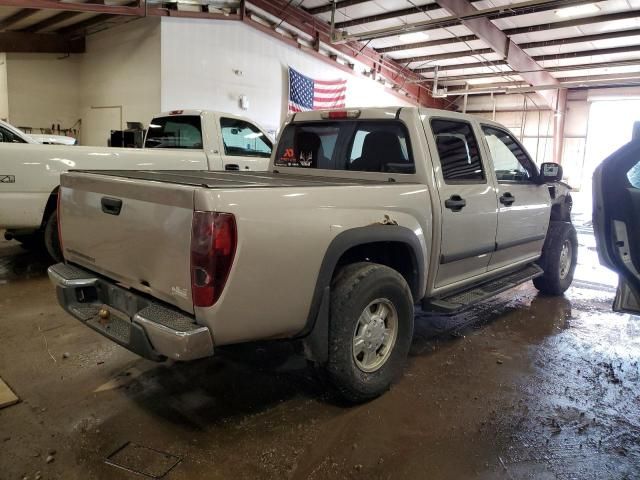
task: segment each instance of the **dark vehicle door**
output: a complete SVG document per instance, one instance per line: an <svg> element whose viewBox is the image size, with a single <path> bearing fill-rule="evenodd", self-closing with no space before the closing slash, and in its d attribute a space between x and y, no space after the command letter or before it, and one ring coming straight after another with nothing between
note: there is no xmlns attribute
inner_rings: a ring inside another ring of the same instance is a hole
<svg viewBox="0 0 640 480"><path fill-rule="evenodd" d="M619 276L619 282L613 310L631 313L640 313L640 139L636 139L621 148L603 161L593 174L593 191L594 203L593 220L599 257L602 264L617 272Z"/></svg>

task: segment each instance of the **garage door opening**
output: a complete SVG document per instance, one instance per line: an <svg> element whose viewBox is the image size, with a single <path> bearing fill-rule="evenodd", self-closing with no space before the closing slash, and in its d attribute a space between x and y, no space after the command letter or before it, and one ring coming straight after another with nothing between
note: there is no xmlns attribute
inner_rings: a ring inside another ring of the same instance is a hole
<svg viewBox="0 0 640 480"><path fill-rule="evenodd" d="M581 192L573 192L574 202L574 216L577 224L590 224L592 213L592 198L591 181L594 170L600 163L612 153L631 140L635 123L640 121L640 98L632 99L627 97L613 100L601 100L592 102L589 113L585 160L583 170Z"/></svg>

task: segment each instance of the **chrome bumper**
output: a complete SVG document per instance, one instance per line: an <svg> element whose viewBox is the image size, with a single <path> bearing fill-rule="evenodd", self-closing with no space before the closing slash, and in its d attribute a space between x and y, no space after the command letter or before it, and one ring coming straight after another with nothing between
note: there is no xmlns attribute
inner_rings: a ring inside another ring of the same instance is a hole
<svg viewBox="0 0 640 480"><path fill-rule="evenodd" d="M148 359L159 361L169 358L184 361L211 356L214 352L212 336L208 328L197 324L192 317L153 301L135 292L123 288L110 281L70 264L59 263L48 268L49 278L55 286L59 303L67 312L86 325L126 348Z"/></svg>

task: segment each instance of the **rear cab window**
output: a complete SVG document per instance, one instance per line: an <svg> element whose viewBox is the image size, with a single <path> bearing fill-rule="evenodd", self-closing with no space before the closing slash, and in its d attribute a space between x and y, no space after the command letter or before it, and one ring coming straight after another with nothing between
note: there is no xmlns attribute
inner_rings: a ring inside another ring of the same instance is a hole
<svg viewBox="0 0 640 480"><path fill-rule="evenodd" d="M203 149L202 130L201 118L197 115L177 115L154 118L151 122L148 129L145 142L145 148L197 149Z"/></svg>
<svg viewBox="0 0 640 480"><path fill-rule="evenodd" d="M349 120L347 121L326 121L295 123L289 124L284 130L281 135L274 163L276 167L287 167L368 172L404 173L409 174L415 173L415 165L406 127L402 122L395 120Z"/></svg>

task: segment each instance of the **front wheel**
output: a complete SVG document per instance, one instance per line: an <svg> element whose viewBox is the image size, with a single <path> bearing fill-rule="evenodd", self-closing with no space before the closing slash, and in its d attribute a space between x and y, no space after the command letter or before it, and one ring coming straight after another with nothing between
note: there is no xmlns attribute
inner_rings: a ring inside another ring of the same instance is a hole
<svg viewBox="0 0 640 480"><path fill-rule="evenodd" d="M332 284L329 335L329 360L327 366L329 379L344 399L356 403L366 401L381 395L401 374L410 348L413 332L413 299L405 279L396 271L386 266L370 263L358 263L344 267Z"/></svg>
<svg viewBox="0 0 640 480"><path fill-rule="evenodd" d="M570 222L555 222L550 223L541 258L537 261L545 274L533 280L534 286L543 293L551 295L561 295L568 289L572 282L577 262L578 243L576 230Z"/></svg>

